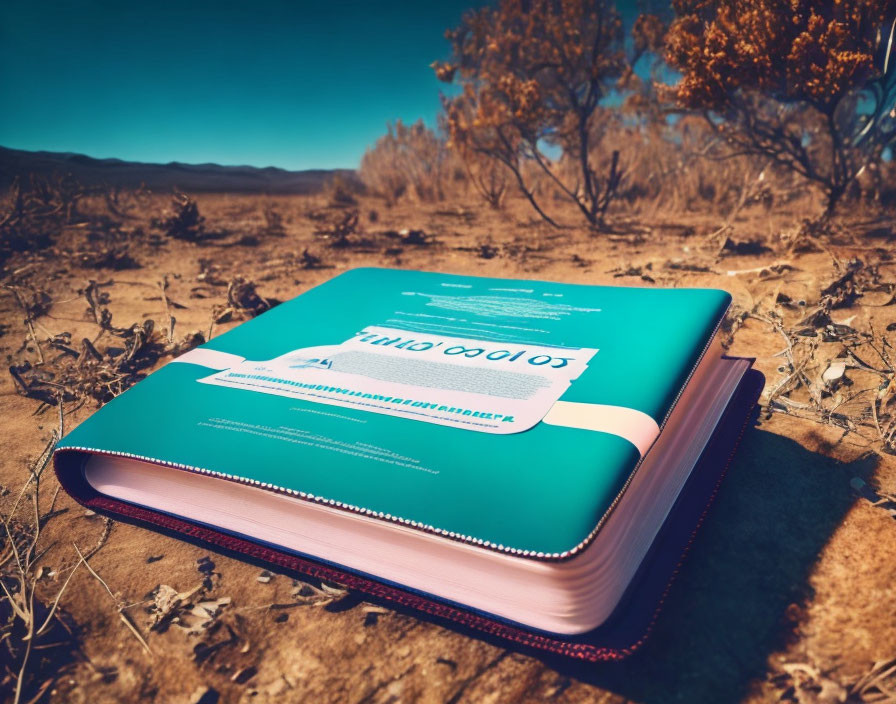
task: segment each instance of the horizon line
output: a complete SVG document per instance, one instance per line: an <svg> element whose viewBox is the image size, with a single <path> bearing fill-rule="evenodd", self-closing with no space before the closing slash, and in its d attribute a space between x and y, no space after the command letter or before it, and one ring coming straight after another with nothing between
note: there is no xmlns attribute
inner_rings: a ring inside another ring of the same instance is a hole
<svg viewBox="0 0 896 704"><path fill-rule="evenodd" d="M106 162L113 161L126 164L163 167L177 165L197 167L242 168L261 170L268 170L272 169L288 173L302 173L312 171L346 171L357 172L359 167L345 167L341 166L323 167L313 167L297 169L270 164L263 166L248 163L234 164L223 163L212 161L195 162L174 160L166 161L147 161L123 158L114 156L102 157L77 151L67 151L47 149L28 149L0 144L0 149L12 152L18 152L35 155L44 154L62 157L83 157L98 162Z"/></svg>

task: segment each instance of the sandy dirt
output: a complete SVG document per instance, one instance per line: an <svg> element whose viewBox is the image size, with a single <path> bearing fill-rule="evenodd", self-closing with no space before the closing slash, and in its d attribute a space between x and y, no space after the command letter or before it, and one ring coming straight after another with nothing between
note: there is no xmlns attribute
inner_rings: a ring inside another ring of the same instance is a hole
<svg viewBox="0 0 896 704"><path fill-rule="evenodd" d="M15 254L6 262L0 294L0 351L11 365L66 356L47 340L68 331L74 351L100 333L84 295L91 280L100 283L114 325L124 327L152 319L164 343L173 314L175 342L195 331L219 335L252 313L227 304L228 283L239 277L253 281L261 298L287 300L349 267L374 265L591 284L720 287L734 294L731 322L724 332L732 354L751 356L768 380L760 421L748 434L647 645L626 663L588 665L516 652L377 605L331 585L300 581L154 533L90 514L63 493L48 468L39 482L41 529L31 574L37 605L51 603L84 553L94 574L80 564L64 592L51 631L37 639L24 675L27 694L53 702L507 702L572 702L877 701L874 686L865 687L876 663L896 658L896 503L896 462L877 429L896 413L888 395L873 405L888 365L869 344L896 360L892 286L896 281L894 221L854 210L828 235L800 239L797 215L755 207L742 211L725 232L716 233L724 218L689 214L613 220L613 233L593 234L583 228L553 229L533 219L521 203L496 211L471 203L384 206L380 200L361 199L358 225L339 248L337 235L315 235L343 217L344 208L329 208L326 196L270 197L202 194L196 198L210 236L197 243L172 239L150 225L167 208L170 197L148 196L128 218L114 218L136 269L93 267L83 253L97 250L95 213L105 212L102 202L84 204L85 221L66 226L53 248ZM25 396L6 370L0 378L0 505L6 518L23 487L26 492L14 517L24 525L34 520L29 472L60 422L59 408ZM827 386L821 376L849 346L874 372L851 367ZM63 403L65 431L91 416L98 402L90 397ZM29 325L16 293L27 302L41 290L50 297ZM0 693L11 698L20 660L0 670ZM1 609L5 638L22 639L7 602ZM801 386L779 388L792 374L785 351L792 343ZM825 297L835 304L788 339ZM4 535L4 584L13 584L14 564ZM832 293L824 291L852 270L852 278ZM94 343L100 350L113 342L107 332ZM166 304L159 285L167 277Z"/></svg>

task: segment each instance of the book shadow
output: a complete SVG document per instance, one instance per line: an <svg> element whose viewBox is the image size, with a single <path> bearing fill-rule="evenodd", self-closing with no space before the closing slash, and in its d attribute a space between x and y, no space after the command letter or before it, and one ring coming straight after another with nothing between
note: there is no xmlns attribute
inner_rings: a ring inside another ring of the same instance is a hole
<svg viewBox="0 0 896 704"><path fill-rule="evenodd" d="M557 674L562 689L578 680L641 702L727 702L741 699L751 681L766 674L768 655L785 646L794 633L791 604L802 604L813 596L807 579L820 553L856 498L850 488L851 477L868 478L877 464L873 456L845 464L805 448L793 440L756 428L748 428L718 493L670 589L645 645L621 662L585 662L518 645L450 621L353 590L346 597L324 608L333 611L346 611L363 602L381 603L388 608L538 660ZM266 561L210 544L192 536L153 526L154 530L258 566L271 568ZM307 583L320 581L293 570L277 569Z"/></svg>
<svg viewBox="0 0 896 704"><path fill-rule="evenodd" d="M526 650L564 677L596 685L631 699L646 702L715 702L740 700L750 681L765 674L769 654L785 646L796 624L788 618L790 604L801 604L812 597L808 576L819 554L855 499L848 483L853 476L868 477L877 462L872 457L845 464L807 449L791 439L752 427L747 433L719 493L691 547L646 643L628 659L615 663L588 663Z"/></svg>

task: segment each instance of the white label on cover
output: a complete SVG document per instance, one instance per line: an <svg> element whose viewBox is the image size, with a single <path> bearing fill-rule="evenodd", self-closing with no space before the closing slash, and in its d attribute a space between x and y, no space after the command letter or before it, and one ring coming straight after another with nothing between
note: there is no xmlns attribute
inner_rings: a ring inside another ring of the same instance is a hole
<svg viewBox="0 0 896 704"><path fill-rule="evenodd" d="M524 431L539 423L569 386L586 368L597 349L577 349L488 341L415 332L394 328L369 326L342 344L300 349L264 362L245 361L198 381L210 384L284 396L484 432L506 434Z"/></svg>

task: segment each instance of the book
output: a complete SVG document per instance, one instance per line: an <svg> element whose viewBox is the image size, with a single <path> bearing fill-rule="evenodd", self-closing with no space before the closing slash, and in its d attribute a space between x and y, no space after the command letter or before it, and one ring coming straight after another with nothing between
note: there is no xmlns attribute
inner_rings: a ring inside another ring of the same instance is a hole
<svg viewBox="0 0 896 704"><path fill-rule="evenodd" d="M92 508L308 575L337 580L371 595L506 640L588 659L622 657L641 641L677 563L715 488L763 384L750 360L724 355L717 336L731 297L721 290L607 287L367 268L350 270L179 357L107 404L60 441L53 460L62 485L79 501Z"/></svg>

